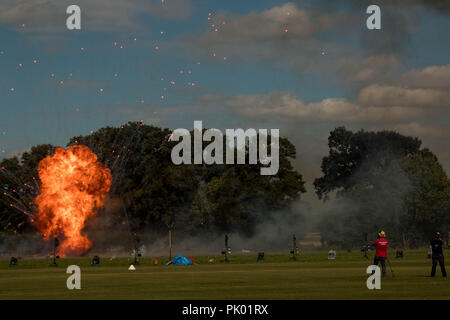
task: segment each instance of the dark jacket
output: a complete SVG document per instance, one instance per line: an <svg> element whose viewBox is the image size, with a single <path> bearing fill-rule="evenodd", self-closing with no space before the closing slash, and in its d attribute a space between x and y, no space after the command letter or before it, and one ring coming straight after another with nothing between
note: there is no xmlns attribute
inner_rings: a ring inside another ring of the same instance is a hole
<svg viewBox="0 0 450 320"><path fill-rule="evenodd" d="M442 240L440 239L434 239L430 241L430 244L432 248L432 255L442 255L443 253L443 244L444 244Z"/></svg>

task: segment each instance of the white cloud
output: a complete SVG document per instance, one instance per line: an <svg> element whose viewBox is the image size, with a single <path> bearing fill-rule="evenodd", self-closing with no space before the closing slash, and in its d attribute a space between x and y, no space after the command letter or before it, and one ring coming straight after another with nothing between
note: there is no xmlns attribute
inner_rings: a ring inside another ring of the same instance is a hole
<svg viewBox="0 0 450 320"><path fill-rule="evenodd" d="M450 136L450 128L446 127L439 126L433 125L429 125L425 126L417 122L413 122L409 123L403 123L393 126L393 129L405 135L411 136L415 136L423 138L442 139L448 139Z"/></svg>
<svg viewBox="0 0 450 320"><path fill-rule="evenodd" d="M19 25L25 24L27 26L23 30L26 32L44 31L49 32L62 32L66 31L66 20L68 16L65 9L70 5L75 4L81 8L82 18L82 29L90 31L124 31L140 29L143 25L143 21L142 16L147 15L170 19L183 19L189 16L191 12L191 5L190 0L171 0L163 3L159 0L78 0L75 2L68 0L2 0L0 3L0 24Z"/></svg>
<svg viewBox="0 0 450 320"><path fill-rule="evenodd" d="M244 95L239 95L228 98L227 105L239 114L248 118L260 119L263 118L279 118L301 122L333 122L366 123L391 122L406 119L416 118L424 114L423 109L397 106L385 107L368 106L367 107L352 103L344 99L329 98L316 102L307 103L293 94L286 92L273 92L268 94Z"/></svg>
<svg viewBox="0 0 450 320"><path fill-rule="evenodd" d="M405 85L412 88L423 88L446 89L450 89L450 64L439 66L430 66L423 69L415 69L403 75L401 82Z"/></svg>
<svg viewBox="0 0 450 320"><path fill-rule="evenodd" d="M359 104L364 105L378 106L383 107L397 106L428 107L441 107L450 103L450 93L445 91L441 91L433 89L409 89L396 86L380 85L371 85L364 88L359 92L358 99Z"/></svg>
<svg viewBox="0 0 450 320"><path fill-rule="evenodd" d="M355 25L361 20L343 12L320 13L299 9L294 3L286 3L261 12L251 12L247 14L231 14L222 12L213 17L212 23L219 29L216 33L213 27L201 34L184 35L178 43L196 54L210 56L215 52L220 56L229 56L235 61L252 61L259 60L270 61L287 65L294 68L298 72L303 73L304 69L314 63L313 59L322 60L321 52L326 49L332 51L334 55L349 49L346 45L342 45L332 39L326 41L318 36L327 33L338 34L349 26Z"/></svg>
<svg viewBox="0 0 450 320"><path fill-rule="evenodd" d="M401 64L401 63L398 57L394 55L374 55L368 57L361 61L359 61L353 58L342 58L337 63L338 72L344 76L339 78L341 82L344 78L345 79L355 83L373 83L382 80L386 80L393 76L393 74Z"/></svg>

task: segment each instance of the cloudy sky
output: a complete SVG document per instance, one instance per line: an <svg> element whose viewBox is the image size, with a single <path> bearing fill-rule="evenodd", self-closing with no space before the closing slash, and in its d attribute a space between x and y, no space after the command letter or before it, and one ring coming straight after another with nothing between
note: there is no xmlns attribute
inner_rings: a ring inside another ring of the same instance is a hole
<svg viewBox="0 0 450 320"><path fill-rule="evenodd" d="M309 183L309 197L314 198L310 182L320 175L320 160L327 152L327 136L332 129L342 125L355 130L363 128L370 130L392 129L404 134L418 137L437 154L448 174L450 170L450 33L450 2L445 0L377 1L381 8L382 30L366 29L366 8L372 2L364 0L243 1L189 0L1 0L0 5L0 157L11 156L43 142L64 146L70 137L91 132L107 125L118 126L129 121L138 121L170 128L192 128L194 120L203 120L204 127L229 128L277 128L296 145L298 156L295 165ZM82 30L66 30L66 7L71 4L79 4L82 14Z"/></svg>

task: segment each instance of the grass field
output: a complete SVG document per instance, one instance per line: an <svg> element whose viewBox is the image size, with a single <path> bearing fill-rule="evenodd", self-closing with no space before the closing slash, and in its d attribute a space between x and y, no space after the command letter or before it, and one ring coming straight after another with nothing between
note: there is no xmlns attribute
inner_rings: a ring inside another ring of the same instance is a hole
<svg viewBox="0 0 450 320"><path fill-rule="evenodd" d="M142 258L134 271L128 271L128 259L124 258L109 259L101 257L101 266L92 267L90 258L59 259L57 267L50 267L50 259L19 259L19 267L8 268L9 260L0 260L0 299L235 299L239 300L244 299L450 299L450 282L442 277L438 266L436 278L430 278L431 260L426 258L426 251L421 251L406 251L404 259L395 259L392 251L390 259L395 276L393 278L387 265L388 275L381 281L381 290L368 290L366 286L367 275L365 271L372 261L373 253L369 253L369 260L364 259L360 252L338 252L336 261L327 260L327 252L318 252L302 254L297 261L289 261L289 256L285 254L266 254L265 262L256 263L256 255L246 255L232 256L229 263L219 262L219 255L214 264L208 264L208 257L194 257L198 265L190 266L175 266L153 265L153 258ZM66 268L73 263L81 267L81 290L68 290L66 286L67 277Z"/></svg>

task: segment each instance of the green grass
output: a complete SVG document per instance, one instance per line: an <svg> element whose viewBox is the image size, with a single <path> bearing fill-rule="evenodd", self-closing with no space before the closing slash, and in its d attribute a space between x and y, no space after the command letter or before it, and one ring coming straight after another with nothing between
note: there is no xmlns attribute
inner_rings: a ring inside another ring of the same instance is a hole
<svg viewBox="0 0 450 320"><path fill-rule="evenodd" d="M390 260L396 277L392 277L388 266L388 276L382 279L381 290L368 290L366 286L367 275L365 271L372 261L373 253L369 254L370 260L365 260L360 252L338 252L336 261L328 261L326 252L303 253L298 261L289 261L289 256L285 254L266 254L264 263L256 263L256 254L232 256L229 263L219 262L221 256L216 256L216 264L207 264L208 257L194 257L199 264L194 266L173 266L153 265L153 258L143 258L135 271L128 271L128 258L119 258L112 260L101 257L101 267L91 267L89 258L59 259L57 267L50 267L51 261L46 259L20 259L18 268L8 268L9 260L0 260L0 299L437 299L450 299L450 283L441 276L439 266L435 278L428 277L431 267L431 260L426 258L426 251L405 251L405 259L394 259L392 251ZM81 267L81 290L68 290L66 286L66 266L75 264Z"/></svg>

